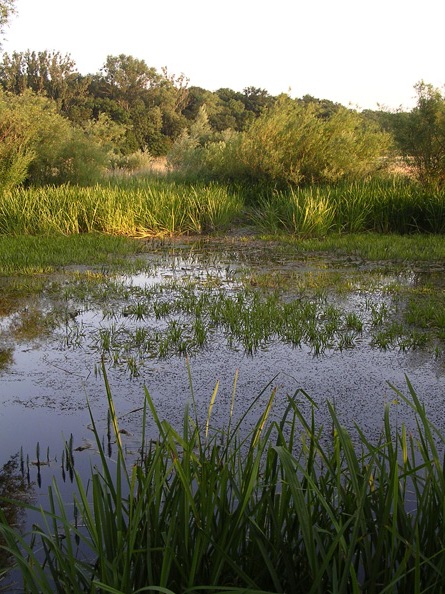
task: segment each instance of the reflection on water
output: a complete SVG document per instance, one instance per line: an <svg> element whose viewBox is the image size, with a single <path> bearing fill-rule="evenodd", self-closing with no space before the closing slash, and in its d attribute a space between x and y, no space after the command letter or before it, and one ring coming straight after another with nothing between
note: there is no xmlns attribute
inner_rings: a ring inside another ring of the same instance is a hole
<svg viewBox="0 0 445 594"><path fill-rule="evenodd" d="M0 471L0 493L1 511L6 524L12 528L19 529L23 526L25 519L25 513L23 508L18 504L22 503L26 504L31 502L34 494L34 486L25 468L25 464L23 459L19 459L19 454L16 454L4 463ZM6 588L10 586L10 577L4 577L5 582L2 584L1 568L7 568L11 561L7 552L0 547L0 591L6 591ZM0 545L4 544L0 533ZM15 505L13 501L19 502Z"/></svg>

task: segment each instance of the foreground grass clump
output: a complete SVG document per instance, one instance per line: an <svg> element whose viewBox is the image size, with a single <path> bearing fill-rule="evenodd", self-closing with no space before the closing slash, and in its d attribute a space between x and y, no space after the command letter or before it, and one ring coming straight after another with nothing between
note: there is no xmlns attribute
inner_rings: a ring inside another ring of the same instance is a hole
<svg viewBox="0 0 445 594"><path fill-rule="evenodd" d="M144 410L140 461L130 468L126 465L109 386L107 391L118 450L116 461L108 460L92 418L102 468L94 468L87 486L76 476L78 492L74 504L73 520L55 482L49 490L50 509L42 514L42 527L34 526L28 538L21 537L1 514L0 532L23 580L24 592L105 592L120 593L154 591L167 593L218 592L287 592L291 593L356 592L441 592L445 586L445 539L444 520L445 482L440 451L445 444L445 436L432 426L412 386L408 382L409 398L396 390L396 396L411 406L418 418L418 440L391 426L389 408L385 410L383 431L377 444L370 443L359 428L354 438L342 427L331 405L332 433L316 425L314 408L309 420L300 413L299 398L310 399L301 389L290 398L283 420L274 423L269 416L276 390L272 389L256 427L242 438L242 419L235 425L230 414L225 430L211 429L211 412L218 390L214 389L206 421L201 423L186 407L182 433L160 418L147 391ZM157 427L160 439L148 442L144 430L148 410Z"/></svg>

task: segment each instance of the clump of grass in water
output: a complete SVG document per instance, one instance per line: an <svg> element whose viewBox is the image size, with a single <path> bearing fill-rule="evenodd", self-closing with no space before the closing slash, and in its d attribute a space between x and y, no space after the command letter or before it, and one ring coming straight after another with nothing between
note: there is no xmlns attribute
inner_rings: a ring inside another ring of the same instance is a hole
<svg viewBox="0 0 445 594"><path fill-rule="evenodd" d="M0 371L7 368L8 366L12 364L13 360L13 357L14 349L9 347L0 347Z"/></svg>
<svg viewBox="0 0 445 594"><path fill-rule="evenodd" d="M329 406L333 428L331 441L315 420L315 403L310 418L303 417L297 400L310 397L300 389L290 398L286 412L279 423L268 419L275 395L271 382L255 401L265 398L264 411L254 429L244 438L239 430L245 416L233 427L231 414L224 430L211 430L211 411L217 396L218 386L213 390L206 422L201 424L195 407L185 409L182 433L160 418L147 389L143 413L140 464L126 467L112 396L105 376L111 421L118 449L116 461L108 460L93 418L92 423L103 468L92 470L88 490L75 472L78 491L74 505L76 512L72 521L55 481L49 491L50 510L42 513L43 527L34 526L28 540L19 535L1 512L0 532L22 575L25 592L128 592L157 591L166 593L207 591L222 592L402 592L441 591L445 584L445 566L442 503L445 499L445 482L440 451L445 445L445 436L429 422L424 408L408 380L408 396L393 388L396 397L410 406L418 417L419 440L407 435L404 426L395 433L386 407L381 438L373 445L358 427L358 445L354 446L352 437L342 426L333 407ZM144 430L149 412L160 434L157 442L148 441ZM230 407L233 411L235 387Z"/></svg>

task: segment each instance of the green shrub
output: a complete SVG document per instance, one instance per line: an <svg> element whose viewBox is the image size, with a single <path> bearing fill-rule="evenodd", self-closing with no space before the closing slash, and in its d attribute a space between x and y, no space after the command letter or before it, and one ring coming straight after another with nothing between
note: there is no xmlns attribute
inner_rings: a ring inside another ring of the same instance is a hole
<svg viewBox="0 0 445 594"><path fill-rule="evenodd" d="M239 153L239 159L250 177L289 183L295 185L313 183L336 182L345 178L362 178L376 171L381 165L381 159L389 147L390 139L388 135L366 125L358 113L342 107L328 118L319 118L318 107L313 104L302 105L284 98L271 109L259 117L243 135Z"/></svg>
<svg viewBox="0 0 445 594"><path fill-rule="evenodd" d="M91 124L87 131L74 127L69 121L57 113L57 103L44 97L36 95L31 91L26 91L21 95L15 95L0 91L0 135L2 139L0 146L0 188L8 189L25 182L36 185L69 183L90 184L98 180L108 164L113 145L112 136L118 133L111 124L102 120L95 125ZM105 131L108 125L110 129L107 137Z"/></svg>
<svg viewBox="0 0 445 594"><path fill-rule="evenodd" d="M254 120L245 132L235 133L228 131L222 136L206 138L204 143L190 133L185 133L175 145L171 154L172 165L188 173L197 173L215 178L274 184L283 187L290 184L294 186L315 183L335 182L345 179L362 179L380 169L384 162L383 158L390 147L390 136L366 122L357 112L344 108L339 108L328 118L321 117L320 108L315 103L301 104L285 96Z"/></svg>
<svg viewBox="0 0 445 594"><path fill-rule="evenodd" d="M35 157L35 152L31 144L33 136L32 124L27 119L25 114L15 109L10 96L0 91L0 190L7 190L22 183L26 177L29 166Z"/></svg>

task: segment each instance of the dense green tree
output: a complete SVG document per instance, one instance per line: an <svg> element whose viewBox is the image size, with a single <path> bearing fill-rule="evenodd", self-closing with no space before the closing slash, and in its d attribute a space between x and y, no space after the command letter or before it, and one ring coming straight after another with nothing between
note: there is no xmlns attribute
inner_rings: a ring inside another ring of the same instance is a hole
<svg viewBox="0 0 445 594"><path fill-rule="evenodd" d="M424 183L432 183L445 184L445 96L440 90L422 81L415 85L417 96L417 103L411 112L400 113L396 123L395 135L403 154L410 164L414 164L419 178Z"/></svg>
<svg viewBox="0 0 445 594"><path fill-rule="evenodd" d="M188 95L187 102L182 111L182 113L188 122L193 122L196 118L201 107L205 105L209 115L218 111L218 98L216 94L201 87L195 86L190 86L188 90Z"/></svg>
<svg viewBox="0 0 445 594"><path fill-rule="evenodd" d="M304 105L314 104L317 108L317 115L322 118L327 119L336 113L336 112L344 106L340 104L327 99L319 99L309 94L305 94L301 99L297 99L297 103L298 102Z"/></svg>
<svg viewBox="0 0 445 594"><path fill-rule="evenodd" d="M128 55L121 54L118 56L108 56L104 65L101 71L102 78L104 83L104 91L109 93L109 97L113 99L126 110L130 110L132 105L137 101L143 99L148 103L150 95L146 93L151 89L159 85L161 77L155 68L148 66L144 60L140 60Z"/></svg>
<svg viewBox="0 0 445 594"><path fill-rule="evenodd" d="M123 149L125 153L147 149L154 155L165 154L174 138L178 137L187 124L185 116L181 113L187 101L187 79L183 76L176 77L168 74L166 68L160 73L154 68L148 66L144 61L122 54L118 56L108 56L100 74L93 77L90 87L90 93L94 101L93 112L96 118L101 113L106 113L113 121L126 125L127 131Z"/></svg>
<svg viewBox="0 0 445 594"><path fill-rule="evenodd" d="M265 109L273 105L275 99L269 95L266 90L253 87L246 87L242 93L228 88L220 88L214 93L198 87L190 87L189 102L183 113L190 120L194 120L197 116L200 108L205 104L210 125L215 132L222 132L226 130L239 131L245 130L252 121Z"/></svg>
<svg viewBox="0 0 445 594"><path fill-rule="evenodd" d="M78 124L85 122L91 117L91 108L88 94L89 78L81 76L77 71L75 63L70 56L48 51L34 52L28 50L22 53L14 52L10 55L4 53L0 68L0 83L3 89L18 95L29 89L38 94L53 99L57 104L59 112Z"/></svg>
<svg viewBox="0 0 445 594"><path fill-rule="evenodd" d="M209 121L214 129L221 132L228 129L236 131L243 131L254 118L254 114L246 110L244 94L228 88L221 88L216 91L219 102L219 108L217 112L213 114L209 114Z"/></svg>
<svg viewBox="0 0 445 594"><path fill-rule="evenodd" d="M269 94L267 90L251 86L247 86L249 87L244 88L242 101L244 104L246 110L253 113L255 116L259 116L265 109L271 107L274 103L274 98Z"/></svg>

